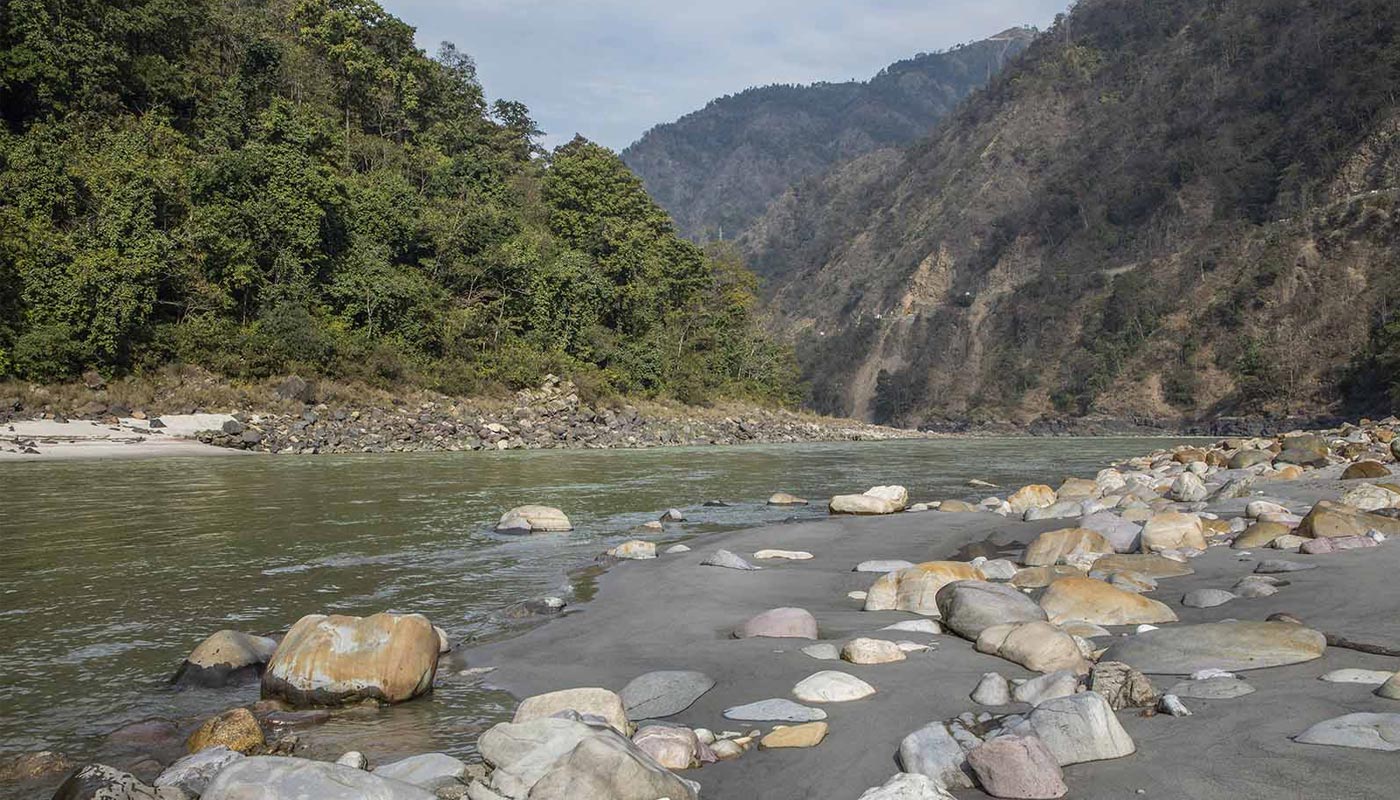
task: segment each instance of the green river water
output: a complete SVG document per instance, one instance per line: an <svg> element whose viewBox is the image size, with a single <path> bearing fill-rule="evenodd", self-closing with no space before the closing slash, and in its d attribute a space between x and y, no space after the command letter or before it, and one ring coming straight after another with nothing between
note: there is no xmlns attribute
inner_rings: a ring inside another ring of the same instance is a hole
<svg viewBox="0 0 1400 800"><path fill-rule="evenodd" d="M1010 487L1092 474L1111 461L1183 440L1131 438L1014 438L630 450L45 462L0 464L0 753L56 748L83 760L104 755L103 735L125 724L153 717L184 721L257 699L257 685L221 690L173 690L166 682L183 658L204 636L223 627L274 635L308 612L422 611L457 640L506 634L493 612L517 600L555 593L576 602L567 574L669 507L682 508L688 519L648 538L670 543L693 535L824 513L823 498L888 482L906 485L913 500L978 497L965 483L974 477ZM349 711L311 734L328 750L361 749L372 758L432 750L466 754L479 731L510 713L511 699L464 681L441 680L433 695L390 709ZM513 537L494 534L491 526L504 509L528 502L563 507L577 527L573 534ZM819 501L804 510L767 508L763 499L780 489ZM729 507L703 507L712 498L735 504Z"/></svg>

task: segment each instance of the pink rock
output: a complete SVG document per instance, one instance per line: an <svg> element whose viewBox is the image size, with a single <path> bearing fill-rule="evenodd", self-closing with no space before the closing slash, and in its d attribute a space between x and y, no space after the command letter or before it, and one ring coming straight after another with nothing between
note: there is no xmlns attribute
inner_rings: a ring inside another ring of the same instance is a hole
<svg viewBox="0 0 1400 800"><path fill-rule="evenodd" d="M1035 736L1004 735L987 741L968 752L967 761L984 790L993 797L1017 800L1052 800L1066 796L1068 791L1059 764L1041 739Z"/></svg>
<svg viewBox="0 0 1400 800"><path fill-rule="evenodd" d="M735 638L769 637L774 638L798 638L814 640L818 638L817 624L811 613L802 608L783 607L764 612L750 619L734 632Z"/></svg>
<svg viewBox="0 0 1400 800"><path fill-rule="evenodd" d="M1301 546L1300 552L1307 554L1325 554L1347 550L1373 547L1377 546L1377 542L1368 536L1347 536L1349 537L1323 538L1310 539Z"/></svg>

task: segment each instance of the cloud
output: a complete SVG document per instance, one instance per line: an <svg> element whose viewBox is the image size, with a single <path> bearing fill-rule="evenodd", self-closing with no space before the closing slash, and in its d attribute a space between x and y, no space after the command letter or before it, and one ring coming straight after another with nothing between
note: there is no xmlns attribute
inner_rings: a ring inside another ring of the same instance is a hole
<svg viewBox="0 0 1400 800"><path fill-rule="evenodd" d="M892 61L982 38L1018 24L1045 27L1069 0L715 0L681 3L652 0L381 0L387 9L417 28L419 44L432 52L440 41L451 41L473 56L489 96L524 101L554 145L577 133L619 150L654 125L673 120L715 98L757 85L865 79Z"/></svg>

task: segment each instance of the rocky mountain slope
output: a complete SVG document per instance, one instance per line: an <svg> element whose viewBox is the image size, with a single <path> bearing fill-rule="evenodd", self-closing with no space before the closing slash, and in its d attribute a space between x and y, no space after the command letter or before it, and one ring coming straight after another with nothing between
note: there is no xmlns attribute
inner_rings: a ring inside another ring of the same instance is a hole
<svg viewBox="0 0 1400 800"><path fill-rule="evenodd" d="M820 410L906 424L931 424L948 419L1016 419L1082 414L1167 417L1372 411L1395 405L1394 368L1400 364L1400 325L1393 317L1400 294L1400 209L1400 38L1400 5L1382 0L1084 0L924 141L900 153L875 152L790 192L753 226L742 242L757 273L768 277L777 306L799 338L813 404Z"/></svg>
<svg viewBox="0 0 1400 800"><path fill-rule="evenodd" d="M982 86L1033 39L1034 31L1015 28L979 42L940 53L924 54L893 64L868 81L767 86L720 98L675 122L655 127L622 153L626 163L642 177L649 192L671 213L683 233L698 239L733 238L797 181L822 173L834 165L880 148L905 145L923 137L969 93Z"/></svg>

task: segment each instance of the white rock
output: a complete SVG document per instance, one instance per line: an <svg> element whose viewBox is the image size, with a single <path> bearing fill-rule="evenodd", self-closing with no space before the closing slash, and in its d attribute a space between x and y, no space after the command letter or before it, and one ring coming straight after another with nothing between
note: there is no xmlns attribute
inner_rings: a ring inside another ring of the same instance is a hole
<svg viewBox="0 0 1400 800"><path fill-rule="evenodd" d="M852 675L832 670L826 670L809 676L796 684L792 693L797 699L805 702L826 703L847 702L862 699L875 693L876 689L866 682Z"/></svg>

